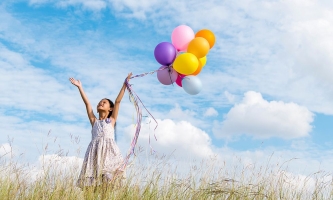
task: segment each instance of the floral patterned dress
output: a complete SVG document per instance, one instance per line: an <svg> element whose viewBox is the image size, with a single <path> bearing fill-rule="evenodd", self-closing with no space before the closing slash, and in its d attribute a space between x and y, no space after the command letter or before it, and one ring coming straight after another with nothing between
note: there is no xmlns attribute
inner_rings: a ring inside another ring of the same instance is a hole
<svg viewBox="0 0 333 200"><path fill-rule="evenodd" d="M108 117L106 120L100 120L96 119L91 131L92 135L92 139L87 149L77 184L78 187L82 188L86 186L95 186L100 184L104 181L112 181L116 175L120 174L124 175L120 169L123 163L123 158L119 149L114 139L114 128L111 123L111 121Z"/></svg>

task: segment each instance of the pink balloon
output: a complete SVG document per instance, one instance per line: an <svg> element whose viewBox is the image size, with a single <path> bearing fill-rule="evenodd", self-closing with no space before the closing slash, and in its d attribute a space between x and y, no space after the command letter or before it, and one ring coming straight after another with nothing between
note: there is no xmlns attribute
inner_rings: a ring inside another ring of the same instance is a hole
<svg viewBox="0 0 333 200"><path fill-rule="evenodd" d="M166 69L158 71L157 72L157 77L160 83L164 84L165 85L169 85L175 82L178 76L178 73L172 68L166 68ZM158 69L161 69L165 67L166 66L162 66Z"/></svg>
<svg viewBox="0 0 333 200"><path fill-rule="evenodd" d="M171 40L172 40L172 44L175 46L178 51L186 51L187 49L187 47L190 41L195 38L195 35L193 30L188 26L184 25L180 25L173 30Z"/></svg>
<svg viewBox="0 0 333 200"><path fill-rule="evenodd" d="M186 75L178 74L178 76L176 80L176 84L181 87L182 87L182 80L185 76Z"/></svg>

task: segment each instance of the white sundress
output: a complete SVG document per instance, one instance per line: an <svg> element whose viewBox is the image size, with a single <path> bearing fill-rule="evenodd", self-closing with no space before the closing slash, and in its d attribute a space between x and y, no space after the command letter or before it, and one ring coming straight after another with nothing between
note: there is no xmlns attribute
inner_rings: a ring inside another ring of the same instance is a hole
<svg viewBox="0 0 333 200"><path fill-rule="evenodd" d="M78 187L82 188L85 186L95 186L101 184L103 180L110 181L120 172L124 172L120 168L123 163L123 158L121 153L114 139L114 128L111 123L111 119L101 120L96 119L91 131L92 135L92 139L87 149L77 184ZM124 179L124 173L121 173L123 177Z"/></svg>

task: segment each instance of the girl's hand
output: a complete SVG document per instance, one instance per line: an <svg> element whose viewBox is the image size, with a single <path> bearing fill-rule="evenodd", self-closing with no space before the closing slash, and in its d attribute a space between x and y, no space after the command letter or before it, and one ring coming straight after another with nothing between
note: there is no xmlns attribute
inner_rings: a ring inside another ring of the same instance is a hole
<svg viewBox="0 0 333 200"><path fill-rule="evenodd" d="M127 81L128 83L132 75L132 73L129 73L126 79Z"/></svg>
<svg viewBox="0 0 333 200"><path fill-rule="evenodd" d="M78 87L82 87L82 85L80 81L81 80L77 80L73 78L69 78L70 82L74 85Z"/></svg>

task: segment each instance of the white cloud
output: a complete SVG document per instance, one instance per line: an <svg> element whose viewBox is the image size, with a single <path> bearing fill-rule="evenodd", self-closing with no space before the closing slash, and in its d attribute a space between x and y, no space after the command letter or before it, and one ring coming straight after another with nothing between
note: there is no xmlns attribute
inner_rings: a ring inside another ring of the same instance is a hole
<svg viewBox="0 0 333 200"><path fill-rule="evenodd" d="M190 123L186 121L175 121L168 119L161 120L157 119L158 127L154 132L155 125L154 121L148 118L142 125L140 135L138 142L138 146L142 146L149 150L149 138L150 136L151 145L154 150L160 155L170 155L173 153L175 158L178 159L206 158L214 154L211 143L211 139L207 133L196 127ZM128 138L132 136L135 130L133 125L126 128L126 134ZM154 138L155 133L157 140L156 142Z"/></svg>
<svg viewBox="0 0 333 200"><path fill-rule="evenodd" d="M60 156L56 154L46 154L39 156L38 160L34 162L23 163L25 162L19 162L15 164L9 165L9 169L4 168L9 171L14 171L14 173L19 173L20 177L28 184L32 184L41 180L45 181L50 184L45 187L53 187L54 182L51 180L63 180L65 181L61 184L65 184L72 188L75 184L80 171L82 166L83 159L73 156ZM6 166L0 166L1 168ZM18 179L13 179L16 181ZM18 168L19 170L15 169Z"/></svg>
<svg viewBox="0 0 333 200"><path fill-rule="evenodd" d="M68 77L73 76L81 80L92 105L94 109L101 98L108 97L114 100L119 91L123 80L131 69L128 68L116 67L125 65L130 66L137 66L127 58L125 62L117 51L109 49L111 45L103 47L96 45L101 43L91 41L95 39L99 40L97 36L89 37L80 47L75 44L76 42L65 37L59 39L56 31L51 33L47 33L47 37L40 32L32 31L34 25L27 23L21 23L20 20L15 18L3 8L0 9L5 12L0 12L0 17L7 20L0 20L0 37L7 41L23 48L25 53L11 50L7 46L0 44L0 63L2 67L0 69L0 88L2 95L0 98L0 105L7 109L9 107L23 111L15 114L27 116L35 114L41 114L60 117L65 121L71 121L86 120L86 114L84 105L77 89L68 82ZM119 117L120 121L126 121L126 118L131 118L124 114L133 107L124 96L124 102L122 105L122 111ZM50 65L45 63L46 69L34 66L31 62L40 62L39 57L50 58ZM51 28L61 32L65 31L67 22L63 22L60 28ZM99 80L108 80L112 77L112 83L108 84L104 81ZM114 52L118 56L112 57L110 52ZM46 22L45 27L51 25ZM91 54L96 51L96 56ZM56 27L61 24L55 24Z"/></svg>
<svg viewBox="0 0 333 200"><path fill-rule="evenodd" d="M235 95L232 94L227 91L225 91L224 94L230 103L234 103L235 101L235 97L236 99Z"/></svg>
<svg viewBox="0 0 333 200"><path fill-rule="evenodd" d="M75 172L78 173L81 168L83 160L84 159L73 156L60 156L56 154L47 154L39 156L37 166L39 166L42 170L43 168L47 170L49 169L53 170L57 170L59 172L64 172L71 173Z"/></svg>
<svg viewBox="0 0 333 200"><path fill-rule="evenodd" d="M12 154L12 146L8 143L3 143L5 144L1 144L0 147L0 158L3 157L10 157Z"/></svg>
<svg viewBox="0 0 333 200"><path fill-rule="evenodd" d="M196 124L197 124L199 120L198 117L197 113L192 110L188 109L184 109L184 111L179 104L175 104L175 107L169 110L169 112L162 117L167 119L169 119L168 118L176 121L180 121L185 120L191 123Z"/></svg>
<svg viewBox="0 0 333 200"><path fill-rule="evenodd" d="M214 130L214 134L218 137L230 137L243 134L251 135L256 138L264 138L277 137L287 139L289 139L308 136L312 129L311 123L313 122L313 114L306 108L293 103L285 103L281 101L267 101L263 99L260 93L250 91L250 92L245 93L244 97L241 103L235 105L226 115L222 123L217 125Z"/></svg>
<svg viewBox="0 0 333 200"><path fill-rule="evenodd" d="M17 155L22 154L21 160L26 160L28 161L35 160L39 155L49 153L57 153L63 155L84 155L86 148L91 138L89 123L88 121L85 123L75 122L75 125L71 122L59 122L48 120L49 121L44 120L38 121L39 120L30 121L24 120L23 118L6 114L0 112L0 119L2 122L0 126L2 137L0 137L0 144L10 140L13 148L13 152Z"/></svg>
<svg viewBox="0 0 333 200"><path fill-rule="evenodd" d="M94 11L99 11L105 8L106 8L107 4L106 1L102 0L59 0L61 1L53 0L30 0L29 3L31 5L41 5L49 3L52 3L59 7L78 6L82 6L82 8Z"/></svg>
<svg viewBox="0 0 333 200"><path fill-rule="evenodd" d="M0 70L1 77L0 82L0 89L3 95L0 98L1 106L11 107L27 111L37 111L41 113L58 114L63 113L63 111L75 113L75 108L65 105L69 102L73 102L73 98L70 98L70 92L69 88L66 89L63 85L59 84L58 80L50 74L44 71L31 66L21 54L10 51L6 48L0 45L0 63L2 66Z"/></svg>
<svg viewBox="0 0 333 200"><path fill-rule="evenodd" d="M56 6L57 5L61 7L73 6L82 5L83 8L86 9L95 11L99 11L105 8L106 8L107 4L104 0L61 0L63 1L56 2Z"/></svg>
<svg viewBox="0 0 333 200"><path fill-rule="evenodd" d="M204 116L207 117L213 117L218 116L218 113L214 108L210 107L205 111Z"/></svg>
<svg viewBox="0 0 333 200"><path fill-rule="evenodd" d="M262 170L264 166L270 169L275 169L284 170L293 174L310 175L321 170L330 173L332 165L333 165L332 150L322 150L315 146L306 150L302 149L299 150L286 148L287 147L282 148L276 147L271 146L263 149L248 150L240 151L232 149L227 147L216 149L216 153L220 156L220 162L225 163L227 169L233 169L236 165L240 171L249 167L254 167Z"/></svg>

